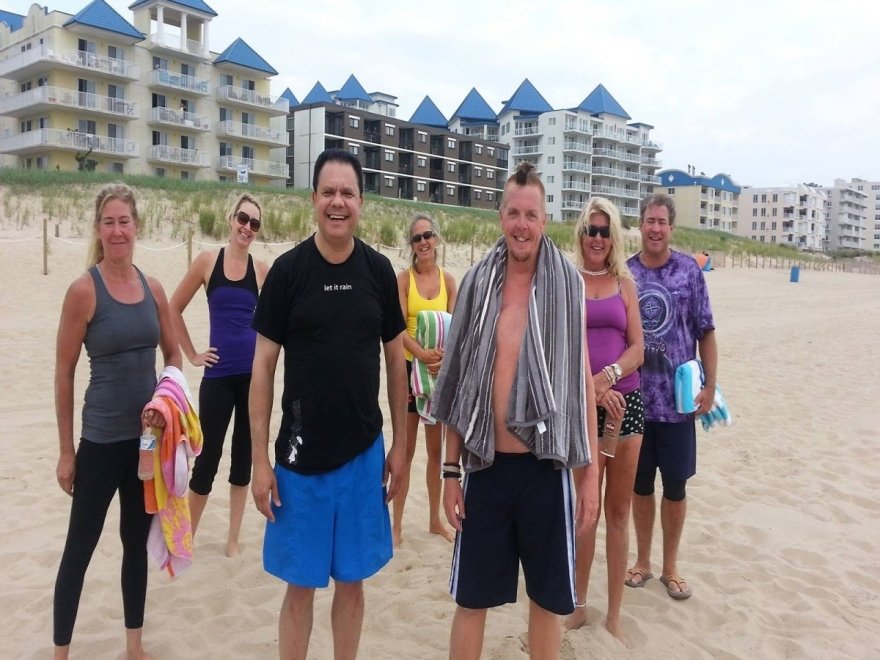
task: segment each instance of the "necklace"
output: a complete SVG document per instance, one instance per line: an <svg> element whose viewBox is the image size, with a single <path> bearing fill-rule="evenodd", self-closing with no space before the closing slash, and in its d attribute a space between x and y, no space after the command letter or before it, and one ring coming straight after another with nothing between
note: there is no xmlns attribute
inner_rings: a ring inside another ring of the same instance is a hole
<svg viewBox="0 0 880 660"><path fill-rule="evenodd" d="M609 269L607 267L603 269L598 271L594 271L588 270L584 268L579 268L580 272L588 276L595 276L593 277L605 275L609 273Z"/></svg>

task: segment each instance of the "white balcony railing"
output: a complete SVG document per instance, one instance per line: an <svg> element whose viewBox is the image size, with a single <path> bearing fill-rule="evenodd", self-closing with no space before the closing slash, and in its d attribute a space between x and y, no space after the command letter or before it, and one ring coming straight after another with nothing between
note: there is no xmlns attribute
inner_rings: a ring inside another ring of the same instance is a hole
<svg viewBox="0 0 880 660"><path fill-rule="evenodd" d="M217 161L217 169L232 171L237 171L239 167L247 167L250 172L257 175L285 179L289 177L289 169L287 164L281 162L260 160L230 156L220 156Z"/></svg>
<svg viewBox="0 0 880 660"><path fill-rule="evenodd" d="M107 137L67 130L43 128L7 137L0 140L0 153L13 153L21 151L38 149L42 147L67 149L86 152L90 150L94 153L116 155L122 157L134 157L138 155L138 145L137 141Z"/></svg>
<svg viewBox="0 0 880 660"><path fill-rule="evenodd" d="M171 124L185 128L202 131L208 131L211 127L210 119L206 116L188 112L162 107L156 107L151 109L150 121Z"/></svg>
<svg viewBox="0 0 880 660"><path fill-rule="evenodd" d="M572 120L566 122L564 130L567 132L577 132L587 134L593 134L593 130L591 128L588 124L581 124L577 121Z"/></svg>
<svg viewBox="0 0 880 660"><path fill-rule="evenodd" d="M563 163L563 170L571 170L583 172L591 172L592 168L590 164L577 161L565 160Z"/></svg>
<svg viewBox="0 0 880 660"><path fill-rule="evenodd" d="M593 184L592 187L592 192L608 196L625 197L627 198L640 199L640 195L638 189L631 189L615 186L597 185Z"/></svg>
<svg viewBox="0 0 880 660"><path fill-rule="evenodd" d="M562 189L565 190L575 190L585 192L590 192L590 184L583 182L567 181L563 182Z"/></svg>
<svg viewBox="0 0 880 660"><path fill-rule="evenodd" d="M282 97L273 97L261 95L255 91L229 85L219 86L217 93L220 100L234 102L260 108L266 111L273 112L280 114L287 114L289 109L289 103L287 99Z"/></svg>
<svg viewBox="0 0 880 660"><path fill-rule="evenodd" d="M564 141L564 151L574 151L582 153L592 153L593 151L592 147L588 143L584 142L569 140Z"/></svg>
<svg viewBox="0 0 880 660"><path fill-rule="evenodd" d="M217 135L243 138L280 145L288 145L288 133L269 128L263 127L257 125L231 121L231 120L219 122L217 128Z"/></svg>
<svg viewBox="0 0 880 660"><path fill-rule="evenodd" d="M151 45L172 49L181 52L190 54L199 57L206 58L210 55L207 46L199 41L186 39L179 35L164 33L152 33L150 36Z"/></svg>
<svg viewBox="0 0 880 660"><path fill-rule="evenodd" d="M193 76L172 72L166 69L154 69L151 73L151 83L154 85L160 85L204 95L209 94L210 90L209 81Z"/></svg>
<svg viewBox="0 0 880 660"><path fill-rule="evenodd" d="M137 104L119 98L103 96L71 89L51 86L41 86L22 93L10 95L0 101L0 115L7 115L23 109L41 105L54 105L70 107L86 111L90 111L132 119L139 117Z"/></svg>
<svg viewBox="0 0 880 660"><path fill-rule="evenodd" d="M210 155L197 149L187 149L165 145L154 145L150 147L148 159L187 166L206 167L210 166Z"/></svg>
<svg viewBox="0 0 880 660"><path fill-rule="evenodd" d="M526 155L537 154L542 153L542 149L538 146L531 146L513 147L512 152L513 156Z"/></svg>
<svg viewBox="0 0 880 660"><path fill-rule="evenodd" d="M70 49L66 50L57 50L44 44L12 56L0 63L0 77L13 77L12 74L40 62L50 63L54 66L69 67L117 76L135 80L139 77L139 70L136 65L125 60L99 55L95 53Z"/></svg>
<svg viewBox="0 0 880 660"><path fill-rule="evenodd" d="M561 204L562 210L580 210L584 207L586 203L582 201L563 198Z"/></svg>
<svg viewBox="0 0 880 660"><path fill-rule="evenodd" d="M514 131L514 136L524 136L537 135L543 132L537 127L525 127L523 128L516 128Z"/></svg>

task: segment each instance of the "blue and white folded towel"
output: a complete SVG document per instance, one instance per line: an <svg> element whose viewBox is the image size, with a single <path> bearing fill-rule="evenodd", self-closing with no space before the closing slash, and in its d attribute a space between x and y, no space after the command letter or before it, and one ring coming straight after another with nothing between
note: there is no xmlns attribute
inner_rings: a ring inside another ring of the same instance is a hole
<svg viewBox="0 0 880 660"><path fill-rule="evenodd" d="M693 413L697 409L694 400L705 382L705 377L702 364L699 360L691 360L676 368L674 386L677 412L684 414ZM719 387L716 386L713 407L706 413L699 416L703 429L707 431L715 425L729 426L733 421L726 401Z"/></svg>

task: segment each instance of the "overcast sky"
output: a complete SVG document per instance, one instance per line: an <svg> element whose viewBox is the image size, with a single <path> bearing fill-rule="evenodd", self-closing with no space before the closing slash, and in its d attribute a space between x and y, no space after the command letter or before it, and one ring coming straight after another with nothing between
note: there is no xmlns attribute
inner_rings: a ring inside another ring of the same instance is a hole
<svg viewBox="0 0 880 660"><path fill-rule="evenodd" d="M689 164L710 176L724 171L740 184L766 186L810 181L830 185L836 177L880 180L880 3L870 0L815 1L747 0L733 3L681 0L658 2L574 0L544 3L490 0L448 0L436 3L384 1L206 0L219 15L210 22L210 48L218 52L240 36L280 72L271 85L275 96L289 86L300 101L319 79L328 90L338 89L352 72L369 92L380 91L398 96L399 117L407 119L427 93L448 118L474 86L496 111L527 77L554 108L576 107L597 84L602 83L634 120L654 125L653 137L665 145L660 157L664 167L685 169ZM89 0L56 0L45 7L76 14ZM26 14L30 2L0 0L0 8ZM108 0L129 21L131 1Z"/></svg>

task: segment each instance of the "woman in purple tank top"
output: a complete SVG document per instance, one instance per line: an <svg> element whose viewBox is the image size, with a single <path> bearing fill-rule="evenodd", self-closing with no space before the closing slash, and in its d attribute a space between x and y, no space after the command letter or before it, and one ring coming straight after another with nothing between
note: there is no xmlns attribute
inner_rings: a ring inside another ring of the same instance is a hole
<svg viewBox="0 0 880 660"><path fill-rule="evenodd" d="M233 412L235 413L230 462L230 508L226 555L238 555L238 542L251 474L251 446L247 401L256 336L251 326L258 295L268 271L266 264L251 257L249 250L261 227L261 208L257 200L249 194L243 194L236 201L228 218L229 243L219 250L203 251L196 257L171 298L170 307L180 347L193 366L206 368L199 392L199 412L204 438L203 452L196 458L190 483L189 500L194 536L207 502L218 467L226 434ZM206 291L210 321L210 346L199 352L195 347L182 314L195 294L203 285Z"/></svg>
<svg viewBox="0 0 880 660"><path fill-rule="evenodd" d="M635 283L625 263L620 216L614 204L605 198L593 197L581 213L575 228L577 244L576 260L585 282L587 338L590 362L596 394L600 450L598 460L600 490L604 482L604 508L606 523L606 551L608 570L608 609L604 627L622 642L627 643L619 620L628 554L628 525L632 493L644 425L638 371L644 357L642 328ZM578 539L576 572L577 606L565 623L568 629L581 627L587 622L585 602L595 547L598 519L588 533ZM606 417L619 432L619 440L611 456L602 453L602 436L610 427L606 426Z"/></svg>

